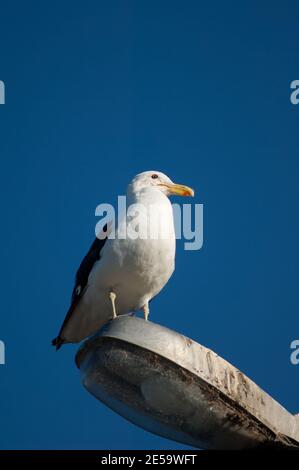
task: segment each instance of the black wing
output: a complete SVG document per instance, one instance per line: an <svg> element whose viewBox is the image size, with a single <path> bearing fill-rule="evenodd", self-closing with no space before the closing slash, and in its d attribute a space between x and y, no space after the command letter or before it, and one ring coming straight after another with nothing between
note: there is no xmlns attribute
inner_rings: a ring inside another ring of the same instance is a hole
<svg viewBox="0 0 299 470"><path fill-rule="evenodd" d="M75 285L72 294L71 300L71 304L65 318L60 330L59 335L52 341L52 345L56 347L57 351L60 348L64 341L61 335L63 330L71 316L74 310L80 301L88 280L89 275L96 261L100 260L100 254L103 247L107 239L107 223L102 230L105 234L105 238L102 239L96 238L92 244L88 252L82 261L76 274L75 281Z"/></svg>

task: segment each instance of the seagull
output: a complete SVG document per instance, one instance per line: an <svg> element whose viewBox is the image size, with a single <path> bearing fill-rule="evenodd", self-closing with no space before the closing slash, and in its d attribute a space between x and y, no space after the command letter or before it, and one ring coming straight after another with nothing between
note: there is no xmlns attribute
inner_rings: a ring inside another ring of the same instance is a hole
<svg viewBox="0 0 299 470"><path fill-rule="evenodd" d="M176 241L172 206L168 197L172 195L187 196L194 196L194 190L187 186L173 183L169 177L159 171L145 171L134 177L127 189L127 205L128 209L124 217L118 223L114 236L110 236L111 231L106 223L101 234L97 236L80 265L75 278L75 284L72 295L71 304L59 333L52 343L58 349L65 343L77 343L97 332L102 326L119 315L133 314L142 309L146 321L149 314L149 301L158 294L168 281L174 270Z"/></svg>

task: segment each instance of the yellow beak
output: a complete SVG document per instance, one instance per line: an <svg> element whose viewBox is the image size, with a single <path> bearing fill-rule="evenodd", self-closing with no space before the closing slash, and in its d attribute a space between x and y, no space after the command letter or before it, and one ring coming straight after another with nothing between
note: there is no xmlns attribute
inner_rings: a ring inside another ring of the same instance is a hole
<svg viewBox="0 0 299 470"><path fill-rule="evenodd" d="M169 183L171 184L166 183L162 185L166 187L167 187L168 190L170 194L174 195L185 196L189 196L193 197L194 195L194 190L191 188L187 186L179 184Z"/></svg>

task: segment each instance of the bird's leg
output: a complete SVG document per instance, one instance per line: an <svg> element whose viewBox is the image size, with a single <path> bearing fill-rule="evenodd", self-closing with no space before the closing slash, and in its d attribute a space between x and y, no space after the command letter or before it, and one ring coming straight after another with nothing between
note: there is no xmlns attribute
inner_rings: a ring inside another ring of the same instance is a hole
<svg viewBox="0 0 299 470"><path fill-rule="evenodd" d="M109 294L109 296L112 306L113 315L113 319L115 319L117 316L116 309L115 305L116 295L112 290Z"/></svg>
<svg viewBox="0 0 299 470"><path fill-rule="evenodd" d="M144 318L147 322L148 319L149 313L149 307L147 302L142 308L144 314Z"/></svg>

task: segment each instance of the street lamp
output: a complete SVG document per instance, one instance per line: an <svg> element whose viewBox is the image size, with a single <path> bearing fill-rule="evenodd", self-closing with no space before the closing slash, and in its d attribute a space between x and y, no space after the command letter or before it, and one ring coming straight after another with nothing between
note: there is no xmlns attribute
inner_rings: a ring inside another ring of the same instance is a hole
<svg viewBox="0 0 299 470"><path fill-rule="evenodd" d="M299 417L290 413L240 371L209 349L176 332L151 322L136 317L122 316L110 322L97 334L85 342L76 355L76 363L80 370L83 385L89 392L106 405L131 422L153 433L194 447L208 449L241 449L259 447L286 448L299 448Z"/></svg>

